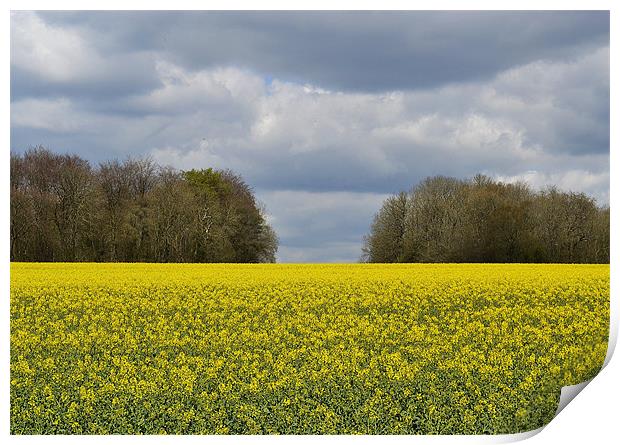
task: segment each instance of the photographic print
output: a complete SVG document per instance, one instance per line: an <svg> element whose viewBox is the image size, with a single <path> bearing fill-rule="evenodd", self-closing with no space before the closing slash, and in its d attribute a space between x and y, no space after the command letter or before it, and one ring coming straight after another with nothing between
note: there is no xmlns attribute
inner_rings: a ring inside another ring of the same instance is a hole
<svg viewBox="0 0 620 445"><path fill-rule="evenodd" d="M10 18L10 433L16 435L196 434L377 435L491 435L525 433L548 425L558 409L561 389L596 377L608 351L610 314L610 11L12 11Z"/></svg>

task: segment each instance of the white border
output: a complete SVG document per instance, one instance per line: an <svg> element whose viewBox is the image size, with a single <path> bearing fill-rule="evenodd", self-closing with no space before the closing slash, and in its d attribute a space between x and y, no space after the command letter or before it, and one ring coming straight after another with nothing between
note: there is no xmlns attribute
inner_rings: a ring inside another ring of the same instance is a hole
<svg viewBox="0 0 620 445"><path fill-rule="evenodd" d="M1 164L3 181L1 198L2 226L1 233L9 234L9 180L10 114L9 54L10 48L10 10L47 9L116 9L120 10L171 9L287 9L305 10L316 9L406 9L429 10L449 9L552 10L611 10L611 79L617 79L619 74L617 57L614 58L613 49L618 49L618 9L612 0L594 0L586 1L566 0L561 2L546 0L497 1L483 0L465 2L456 0L441 0L422 2L399 0L367 1L301 0L297 2L265 0L255 3L239 0L204 2L193 0L176 0L172 2L142 2L134 0L118 0L85 2L73 0L55 1L8 1L2 18L2 39L3 61L1 94L3 100L2 125L4 129L5 162ZM8 236L0 237L4 262L0 272L3 283L0 307L3 318L0 351L3 358L0 369L0 380L3 384L1 407L0 431L10 443L80 443L85 440L101 443L106 443L112 440L127 443L136 441L142 443L154 441L165 444L182 442L228 444L241 440L251 443L263 443L267 441L282 441L288 443L327 442L350 443L404 442L429 443L495 443L511 438L496 436L284 436L242 436L173 436L165 438L160 436L9 436L9 342L9 249ZM610 360L612 354L608 354L607 365L577 398L576 402L571 403L548 425L541 432L530 439L528 443L570 443L581 444L585 441L596 443L609 443L611 437L618 437L617 407L620 394L620 367L618 359ZM616 232L612 231L612 288L610 352L616 343L618 324L617 264L620 259ZM617 129L611 125L611 160L610 201L612 222L619 221L615 190L618 190L618 178L612 173L618 170L618 157L614 148L618 145ZM617 122L618 93L612 82L610 123ZM523 438L526 434L512 436L512 439Z"/></svg>

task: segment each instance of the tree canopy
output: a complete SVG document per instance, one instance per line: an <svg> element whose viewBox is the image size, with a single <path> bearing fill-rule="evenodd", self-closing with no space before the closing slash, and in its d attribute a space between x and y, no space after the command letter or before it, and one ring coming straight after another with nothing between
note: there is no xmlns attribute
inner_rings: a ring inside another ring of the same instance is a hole
<svg viewBox="0 0 620 445"><path fill-rule="evenodd" d="M558 263L609 263L610 221L609 207L598 207L594 199L582 193L564 192L552 187L535 193L524 183L508 184L496 181L484 175L477 175L469 181L439 176L427 178L406 193L402 192L387 198L372 222L369 233L364 238L362 260L368 262L532 262Z"/></svg>
<svg viewBox="0 0 620 445"><path fill-rule="evenodd" d="M278 244L277 236L266 220L264 210L257 204L252 190L240 176L229 170L204 169L200 170L180 171L158 165L149 158L105 161L94 167L87 161L75 155L59 154L38 146L22 154L11 154L10 166L11 202L10 254L13 261L109 261L180 262L274 262Z"/></svg>

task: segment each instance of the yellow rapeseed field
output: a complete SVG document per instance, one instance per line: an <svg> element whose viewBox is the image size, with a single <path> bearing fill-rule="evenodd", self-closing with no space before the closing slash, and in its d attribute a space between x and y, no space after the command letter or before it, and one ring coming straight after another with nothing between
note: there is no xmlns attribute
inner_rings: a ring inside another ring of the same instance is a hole
<svg viewBox="0 0 620 445"><path fill-rule="evenodd" d="M11 265L11 430L13 434L200 433L299 433L442 434L513 433L537 428L550 420L556 411L560 388L593 377L601 367L607 350L609 315L609 265L269 265L57 264L15 263Z"/></svg>

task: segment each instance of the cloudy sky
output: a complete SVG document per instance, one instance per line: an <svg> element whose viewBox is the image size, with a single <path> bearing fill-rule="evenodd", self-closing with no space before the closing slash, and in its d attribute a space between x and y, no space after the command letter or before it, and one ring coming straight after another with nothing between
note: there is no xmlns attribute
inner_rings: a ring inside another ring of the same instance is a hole
<svg viewBox="0 0 620 445"><path fill-rule="evenodd" d="M296 13L250 12L13 12L11 18L11 149L16 152L41 144L57 152L77 153L94 163L115 157L151 155L157 162L182 169L212 167L233 169L253 186L280 238L279 262L353 262L359 258L362 238L376 212L387 195L410 187L425 177L440 174L466 178L480 172L505 181L527 180L535 188L555 183L563 189L589 193L603 205L609 201L609 16L607 12L329 12Z"/></svg>

